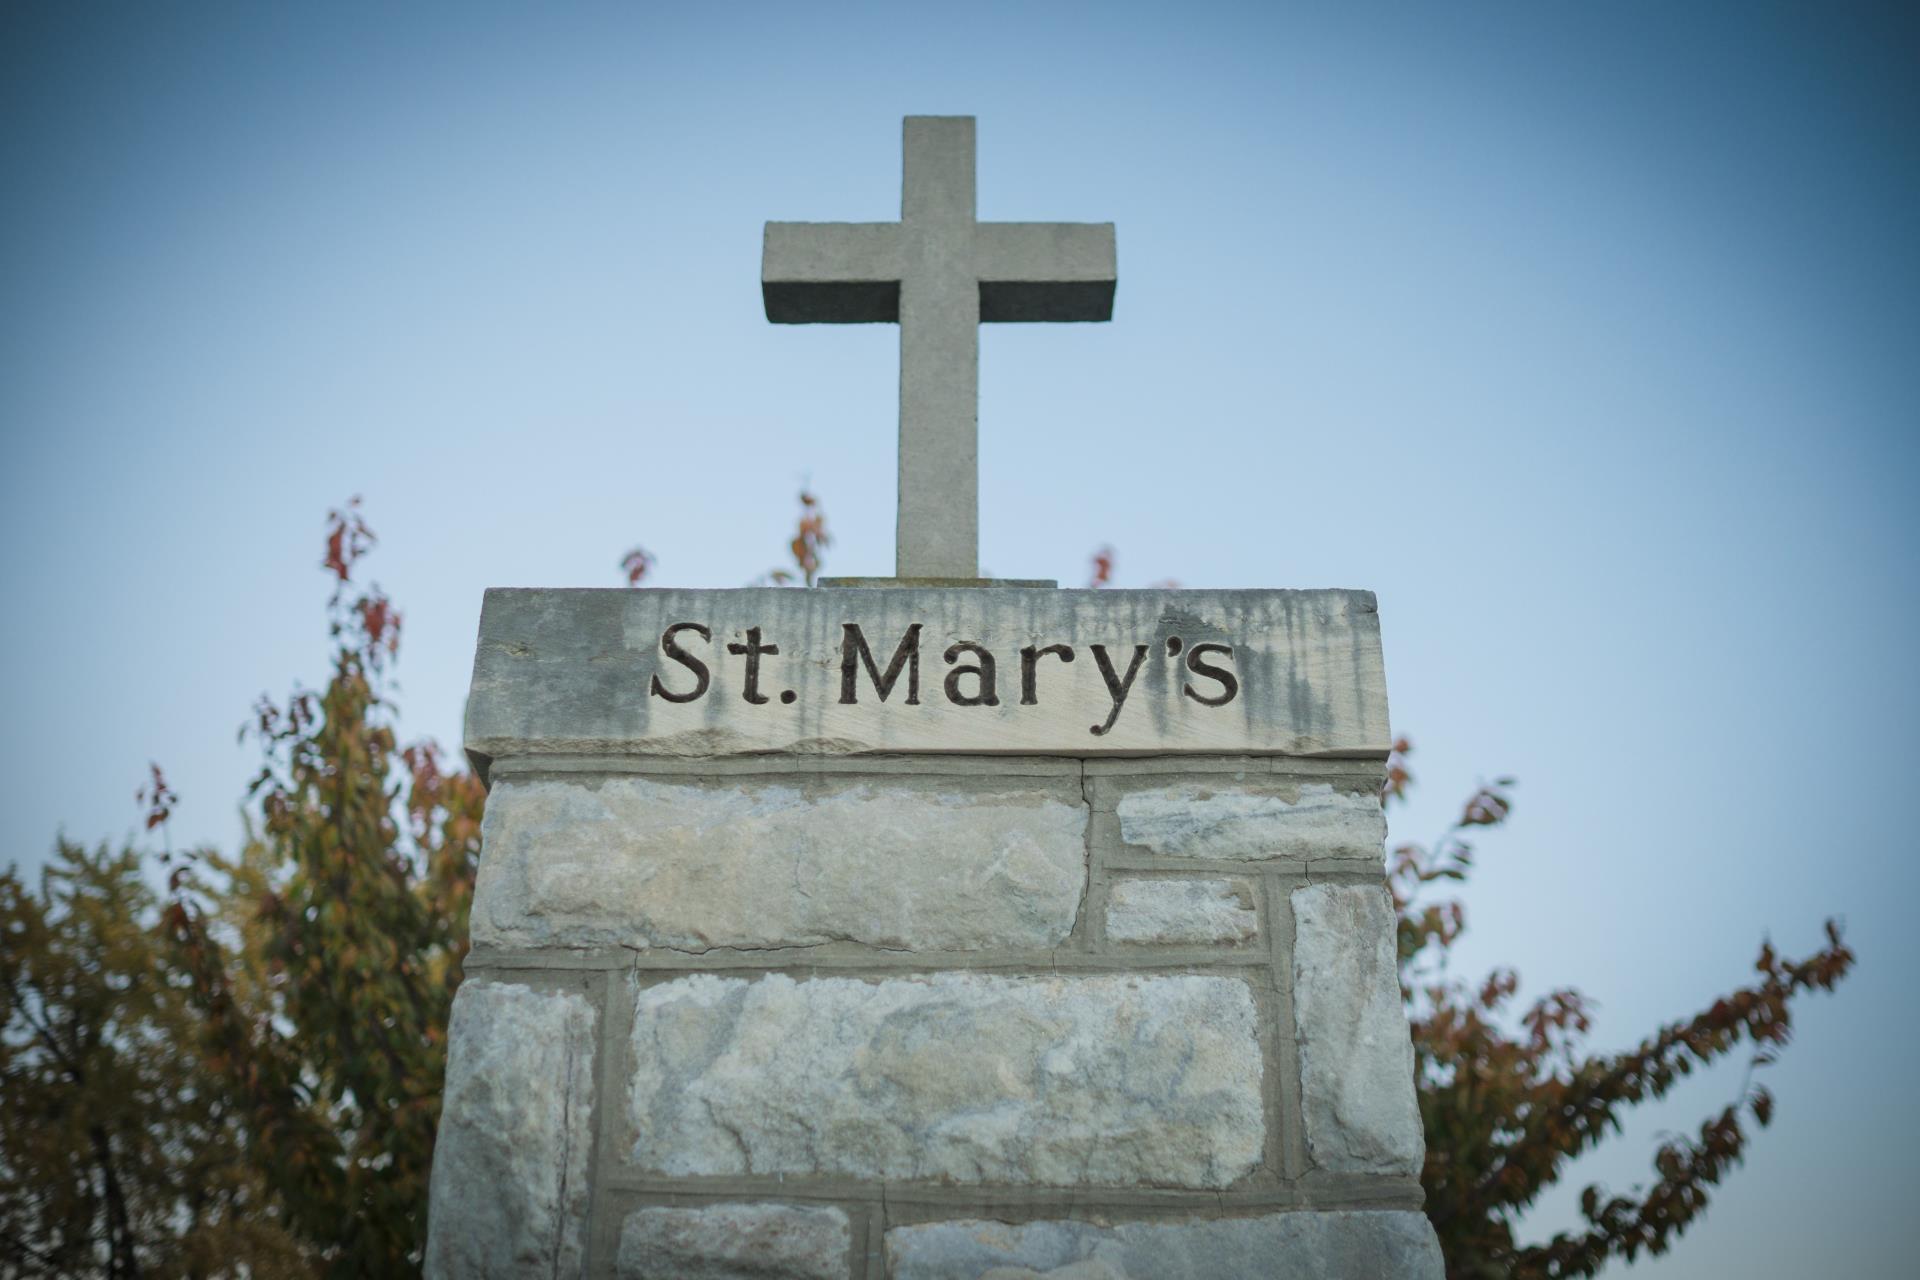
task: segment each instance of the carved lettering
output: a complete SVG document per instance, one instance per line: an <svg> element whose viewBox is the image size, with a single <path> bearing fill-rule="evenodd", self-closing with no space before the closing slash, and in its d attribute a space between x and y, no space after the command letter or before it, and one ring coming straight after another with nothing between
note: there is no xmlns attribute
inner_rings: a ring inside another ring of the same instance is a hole
<svg viewBox="0 0 1920 1280"><path fill-rule="evenodd" d="M1214 643L1201 643L1191 646L1186 659L1186 667L1196 674L1218 682L1222 688L1221 694L1209 696L1196 692L1191 683L1184 684L1182 692L1185 696L1210 707L1222 706L1233 700L1239 690L1239 681L1233 673L1203 660L1208 653L1219 653L1231 660L1233 652L1232 646Z"/></svg>
<svg viewBox="0 0 1920 1280"><path fill-rule="evenodd" d="M1132 684L1150 648L1145 644L1135 645L1132 659L1123 679L1117 674L1104 645L1095 644L1091 648L1112 702L1111 710L1103 724L1089 727L1095 736L1107 734L1117 719Z"/></svg>
<svg viewBox="0 0 1920 1280"><path fill-rule="evenodd" d="M728 654L745 656L745 676L742 696L746 702L756 705L766 704L771 700L759 692L760 660L763 655L777 655L780 651L776 645L762 645L761 640L761 628L752 627L746 630L746 645L734 643L727 646Z"/></svg>
<svg viewBox="0 0 1920 1280"><path fill-rule="evenodd" d="M858 704L863 669L875 701L887 703L905 678L904 705L919 706L922 623L909 624L882 667L858 623L843 622L840 655L839 704ZM1235 646L1222 643L1190 643L1175 635L1164 638L1166 659L1186 671L1180 695L1207 707L1221 707L1235 700L1242 688L1234 668ZM947 668L940 687L948 704L959 707L999 707L997 657L985 643L963 639L948 646L941 656ZM659 640L663 670L669 662L685 669L694 684L682 693L669 688L660 669L651 676L648 695L676 704L692 703L711 691L714 674L710 658L690 651L682 641L685 632L713 645L713 632L705 623L677 622L665 628ZM744 628L743 640L726 644L725 653L743 658L741 699L759 707L775 701L791 705L799 696L793 688L764 690L765 658L781 656L782 648L766 639L760 626ZM1106 736L1117 722L1150 652L1163 642L1134 644L1123 673L1107 644L1089 645L1110 702L1103 722L1088 726L1093 736ZM1019 649L1019 706L1039 704L1039 667L1048 656L1068 665L1076 661L1076 648L1067 644L1029 644Z"/></svg>
<svg viewBox="0 0 1920 1280"><path fill-rule="evenodd" d="M995 659L989 650L975 642L963 641L950 646L943 655L945 663L952 664L964 653L973 656L978 662L954 666L945 678L944 691L949 702L961 706L998 706ZM962 694L959 681L964 674L976 677L976 690L971 696Z"/></svg>
<svg viewBox="0 0 1920 1280"><path fill-rule="evenodd" d="M1074 650L1068 645L1051 645L1040 647L1030 645L1021 649L1021 705L1037 705L1037 665L1040 658L1049 655L1057 656L1063 663L1071 663L1074 659Z"/></svg>
<svg viewBox="0 0 1920 1280"><path fill-rule="evenodd" d="M864 665L869 678L873 682L879 702L885 703L905 666L908 672L908 692L904 702L908 705L918 705L919 667L919 639L923 624L915 623L910 626L900 642L884 674L880 672L859 626L853 623L843 623L840 704L857 703L857 681L859 665Z"/></svg>
<svg viewBox="0 0 1920 1280"><path fill-rule="evenodd" d="M676 640L680 632L691 631L710 643L712 638L710 628L698 623L685 622L669 625L662 635L660 645L666 657L685 666L695 674L696 686L688 693L675 693L666 689L657 671L650 681L650 694L673 703L688 703L696 700L706 693L711 684L711 672L703 661L686 652Z"/></svg>

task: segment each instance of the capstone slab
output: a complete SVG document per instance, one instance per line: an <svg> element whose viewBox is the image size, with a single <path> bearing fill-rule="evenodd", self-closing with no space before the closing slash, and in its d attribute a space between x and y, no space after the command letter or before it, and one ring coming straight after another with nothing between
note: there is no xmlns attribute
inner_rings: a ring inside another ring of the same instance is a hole
<svg viewBox="0 0 1920 1280"><path fill-rule="evenodd" d="M1165 857L1238 861L1381 858L1386 829L1378 791L1343 789L1329 783L1272 781L1227 784L1194 779L1171 784L1127 790L1114 804L1123 842Z"/></svg>
<svg viewBox="0 0 1920 1280"><path fill-rule="evenodd" d="M1385 887L1318 883L1297 889L1290 895L1295 922L1294 987L1295 1029L1300 1048L1305 1134L1312 1163L1322 1170L1352 1173L1418 1175L1424 1161L1424 1137L1414 1092L1414 1056L1398 983L1394 915Z"/></svg>
<svg viewBox="0 0 1920 1280"><path fill-rule="evenodd" d="M1251 884L1239 879L1131 878L1116 881L1110 888L1106 918L1106 934L1110 941L1131 944L1173 944L1212 945L1245 942L1257 936L1259 925Z"/></svg>
<svg viewBox="0 0 1920 1280"><path fill-rule="evenodd" d="M438 1136L430 1178L431 1210L425 1276L447 1280L574 1277L583 1274L593 1100L594 1010L588 1000L577 994L540 992L521 985L470 978L456 992L450 1020L449 1053Z"/></svg>
<svg viewBox="0 0 1920 1280"><path fill-rule="evenodd" d="M683 950L796 947L846 940L891 950L1044 949L1066 941L1078 916L1086 882L1086 807L1077 777L988 780L942 777L655 779L626 775L591 780L498 778L489 796L471 925L476 947L580 947L608 945Z"/></svg>
<svg viewBox="0 0 1920 1280"><path fill-rule="evenodd" d="M1262 1216L1106 1225L1078 1220L1046 1220L1020 1224L967 1220L894 1227L885 1233L888 1280L1209 1280L1442 1280L1445 1268L1435 1233L1423 1214L1403 1209L1276 1213Z"/></svg>
<svg viewBox="0 0 1920 1280"><path fill-rule="evenodd" d="M637 990L630 1080L631 1164L642 1171L673 1176L835 1175L869 1179L1092 1186L1226 1187L1260 1165L1266 1129L1261 1089L1264 1067L1251 990L1240 978L1185 975L1007 976L947 972L887 979L688 976Z"/></svg>
<svg viewBox="0 0 1920 1280"><path fill-rule="evenodd" d="M1011 588L816 589L806 590L490 590L485 597L464 741L483 771L496 758L553 755L712 757L774 752L803 755L880 753L1101 755L1193 752L1384 758L1390 742L1375 597L1364 591L1043 591Z"/></svg>
<svg viewBox="0 0 1920 1280"><path fill-rule="evenodd" d="M691 1207L647 1207L629 1214L622 1227L614 1273L618 1280L847 1280L851 1270L851 1227L846 1213L839 1208L757 1203L738 1203Z"/></svg>

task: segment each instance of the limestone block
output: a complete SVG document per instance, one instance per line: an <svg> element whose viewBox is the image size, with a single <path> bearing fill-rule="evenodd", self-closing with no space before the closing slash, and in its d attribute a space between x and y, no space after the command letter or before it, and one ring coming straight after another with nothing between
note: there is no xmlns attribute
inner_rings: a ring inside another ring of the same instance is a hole
<svg viewBox="0 0 1920 1280"><path fill-rule="evenodd" d="M1205 778L1125 792L1115 806L1123 841L1162 856L1237 861L1349 858L1381 859L1386 829L1379 798L1373 790L1347 791L1323 782L1258 781L1223 783Z"/></svg>
<svg viewBox="0 0 1920 1280"><path fill-rule="evenodd" d="M443 1106L431 1176L426 1276L460 1280L478 1277L569 1277L583 1274L592 1120L592 1078L595 1042L593 1007L585 997L474 978L461 985L452 1007Z"/></svg>
<svg viewBox="0 0 1920 1280"><path fill-rule="evenodd" d="M1403 1210L1299 1211L1252 1217L1106 1225L1074 1220L1040 1221L1014 1225L990 1221L953 1221L891 1228L886 1234L888 1280L1037 1280L1244 1280L1255 1276L1270 1280L1441 1280L1445 1267L1434 1231L1422 1213Z"/></svg>
<svg viewBox="0 0 1920 1280"><path fill-rule="evenodd" d="M1007 753L1075 756L1193 752L1385 757L1390 741L1377 609L1373 594L1361 591L1038 590L1025 588L902 587L720 590L489 590L485 597L465 732L466 747L483 770L492 759L562 753L702 757L752 754Z"/></svg>
<svg viewBox="0 0 1920 1280"><path fill-rule="evenodd" d="M805 1207L777 1204L717 1204L695 1208L649 1207L630 1214L623 1225L615 1267L617 1280L848 1280L851 1264L851 1231L847 1213L835 1207Z"/></svg>
<svg viewBox="0 0 1920 1280"><path fill-rule="evenodd" d="M637 991L630 1090L631 1160L640 1170L671 1175L839 1175L873 1179L1072 1185L1226 1186L1260 1164L1265 1132L1261 1090L1263 1064L1251 991L1240 978L1183 975L1007 976L953 972L886 979L688 976Z"/></svg>
<svg viewBox="0 0 1920 1280"><path fill-rule="evenodd" d="M1424 1159L1424 1137L1414 1095L1412 1045L1398 986L1394 914L1384 887L1318 883L1297 889L1290 895L1295 918L1294 1001L1296 1033L1300 1045L1305 1134L1312 1162L1321 1169L1344 1172L1417 1175Z"/></svg>
<svg viewBox="0 0 1920 1280"><path fill-rule="evenodd" d="M1086 808L1075 778L831 777L660 780L622 775L587 779L499 779L490 794L471 926L475 945L518 947L617 945L685 950L787 947L850 940L881 948L915 950L1046 948L1061 944L1072 930L1086 885Z"/></svg>
<svg viewBox="0 0 1920 1280"><path fill-rule="evenodd" d="M1258 934L1258 916L1251 887L1246 881L1226 879L1133 878L1116 881L1109 891L1105 930L1109 941L1142 944L1190 944L1201 945L1245 942Z"/></svg>

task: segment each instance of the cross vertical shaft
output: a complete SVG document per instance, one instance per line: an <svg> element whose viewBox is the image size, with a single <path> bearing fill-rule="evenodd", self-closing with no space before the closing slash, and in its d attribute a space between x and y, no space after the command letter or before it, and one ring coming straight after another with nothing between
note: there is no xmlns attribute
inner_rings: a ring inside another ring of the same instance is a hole
<svg viewBox="0 0 1920 1280"><path fill-rule="evenodd" d="M978 573L978 349L979 293L973 254L975 211L975 130L973 118L910 117L905 120L902 206L903 252L900 305L899 495L896 538L896 574L901 577L973 578Z"/></svg>

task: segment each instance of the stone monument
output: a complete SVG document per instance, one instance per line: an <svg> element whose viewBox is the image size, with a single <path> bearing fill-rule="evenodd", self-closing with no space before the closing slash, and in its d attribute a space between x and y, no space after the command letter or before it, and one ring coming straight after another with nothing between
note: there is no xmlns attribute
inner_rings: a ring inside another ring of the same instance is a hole
<svg viewBox="0 0 1920 1280"><path fill-rule="evenodd" d="M1390 739L1375 599L1364 591L1083 591L976 581L977 323L1108 319L1116 280L1112 225L979 223L974 219L972 119L907 119L900 222L767 225L763 301L773 322L897 322L902 330L898 578L801 590L493 590L485 596L465 745L490 787L466 981L454 1004L426 1265L429 1276L920 1280L1442 1276L1418 1180L1423 1151L1383 873L1379 786Z"/></svg>

